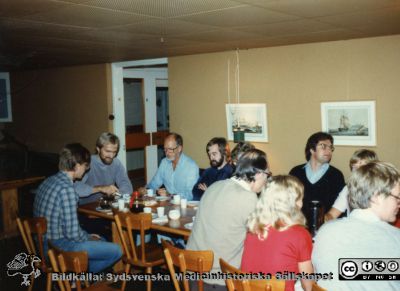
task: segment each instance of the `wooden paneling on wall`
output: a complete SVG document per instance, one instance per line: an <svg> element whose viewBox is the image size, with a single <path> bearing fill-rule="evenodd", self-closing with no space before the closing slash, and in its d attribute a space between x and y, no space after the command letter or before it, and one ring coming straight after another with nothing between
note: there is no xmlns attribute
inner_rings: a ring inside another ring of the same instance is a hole
<svg viewBox="0 0 400 291"><path fill-rule="evenodd" d="M16 72L11 73L11 84L13 108L13 122L5 125L6 129L18 139L28 145L30 149L45 152L58 152L63 144L70 142L80 142L93 152L95 146L95 142L99 134L110 129L111 125L108 119L111 101L111 77L109 64L93 65L59 68L44 70Z"/></svg>

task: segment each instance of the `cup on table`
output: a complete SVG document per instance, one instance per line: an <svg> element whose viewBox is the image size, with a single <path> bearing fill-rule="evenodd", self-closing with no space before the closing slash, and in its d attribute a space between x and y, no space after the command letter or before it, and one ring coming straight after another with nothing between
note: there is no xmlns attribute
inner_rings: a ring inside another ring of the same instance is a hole
<svg viewBox="0 0 400 291"><path fill-rule="evenodd" d="M147 189L147 196L152 197L154 196L154 190L152 189Z"/></svg>
<svg viewBox="0 0 400 291"><path fill-rule="evenodd" d="M170 210L168 215L171 220L176 220L180 218L180 211L175 209L174 210Z"/></svg>
<svg viewBox="0 0 400 291"><path fill-rule="evenodd" d="M187 208L187 199L186 198L182 198L180 202L181 204L181 208Z"/></svg>
<svg viewBox="0 0 400 291"><path fill-rule="evenodd" d="M157 207L157 213L158 217L163 217L165 214L165 208L163 207Z"/></svg>
<svg viewBox="0 0 400 291"><path fill-rule="evenodd" d="M144 207L143 210L144 213L152 213L152 211L151 207Z"/></svg>
<svg viewBox="0 0 400 291"><path fill-rule="evenodd" d="M178 194L177 194L173 196L173 203L176 204L180 204L181 200L181 196Z"/></svg>
<svg viewBox="0 0 400 291"><path fill-rule="evenodd" d="M119 211L123 211L125 207L125 200L122 198L118 200L118 207Z"/></svg>
<svg viewBox="0 0 400 291"><path fill-rule="evenodd" d="M129 203L131 196L131 194L122 194L122 196L124 200L124 201Z"/></svg>

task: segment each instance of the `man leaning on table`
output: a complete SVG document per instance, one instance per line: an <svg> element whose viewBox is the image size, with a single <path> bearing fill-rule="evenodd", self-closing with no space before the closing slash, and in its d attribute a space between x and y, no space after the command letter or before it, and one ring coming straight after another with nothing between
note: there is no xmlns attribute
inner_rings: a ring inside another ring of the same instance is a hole
<svg viewBox="0 0 400 291"><path fill-rule="evenodd" d="M89 167L90 159L90 154L88 150L80 144L76 143L67 145L60 151L59 168L59 172L45 180L39 187L34 201L33 212L35 217L45 217L47 221L47 225L46 242L44 243L45 251L47 250L47 240L51 240L54 245L65 251L83 251L87 252L89 261L89 271L95 273L100 272L109 267L121 257L122 253L120 246L111 242L107 242L99 236L95 234L89 234L81 228L78 222L77 210L79 198L73 187L73 181L81 178Z"/></svg>
<svg viewBox="0 0 400 291"><path fill-rule="evenodd" d="M98 138L96 142L96 151L98 152L91 157L90 169L84 176L81 181L75 182L74 187L80 198L79 204L85 204L99 200L102 194L110 195L118 192L124 194L132 194L133 188L126 171L126 170L120 161L116 157L119 150L120 144L119 138L115 135L108 132L103 132Z"/></svg>
<svg viewBox="0 0 400 291"><path fill-rule="evenodd" d="M178 133L171 133L165 138L164 145L164 150L166 157L161 162L155 175L147 186L147 187L156 191L158 195L163 196L175 194L181 195L181 198L185 198L188 200L192 200L192 190L199 177L199 169L195 161L183 153L183 139ZM161 188L162 184L165 186ZM143 188L139 190L143 191Z"/></svg>
<svg viewBox="0 0 400 291"><path fill-rule="evenodd" d="M265 186L269 175L268 165L266 155L263 151L253 149L242 154L237 163L237 167L233 177L225 180L215 182L206 190L200 202L193 228L187 244L187 249L192 250L212 250L214 253L214 263L211 272L216 273L221 272L219 265L219 259L221 258L237 268L240 268L245 237L247 232L246 225L249 214L255 209L257 201L257 193L261 192ZM205 290L226 290L225 284L224 280L214 280L206 279L204 284Z"/></svg>
<svg viewBox="0 0 400 291"><path fill-rule="evenodd" d="M343 291L376 290L394 291L400 290L400 280L380 280L376 281L364 280L338 280L338 270L343 269L338 265L340 258L352 261L357 260L359 267L362 261L356 259L360 258L373 261L377 259L400 259L400 233L399 229L389 224L395 221L400 205L400 173L393 165L381 162L370 162L353 172L349 179L348 186L349 195L348 199L351 211L348 217L326 223L320 228L316 236L312 256L312 261L317 273L333 272L333 280L321 280L317 283L330 291L338 290ZM379 274L388 273L389 268L381 272L373 269L369 274ZM398 276L398 272L392 271L394 276ZM362 272L361 267L358 273Z"/></svg>

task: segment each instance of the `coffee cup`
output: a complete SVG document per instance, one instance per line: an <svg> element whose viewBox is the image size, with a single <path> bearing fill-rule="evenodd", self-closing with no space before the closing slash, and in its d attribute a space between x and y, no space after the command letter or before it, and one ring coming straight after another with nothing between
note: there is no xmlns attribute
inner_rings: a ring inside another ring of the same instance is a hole
<svg viewBox="0 0 400 291"><path fill-rule="evenodd" d="M180 212L181 211L177 210L173 209L175 210L170 210L169 213L169 215L168 215L170 219L175 220L179 219L180 217Z"/></svg>
<svg viewBox="0 0 400 291"><path fill-rule="evenodd" d="M182 198L180 202L181 204L181 208L186 208L187 206L187 199L186 198Z"/></svg>
<svg viewBox="0 0 400 291"><path fill-rule="evenodd" d="M158 217L163 217L165 214L165 208L163 207L157 207L157 213Z"/></svg>
<svg viewBox="0 0 400 291"><path fill-rule="evenodd" d="M123 211L125 207L125 200L123 199L119 199L118 202L118 207L119 211Z"/></svg>
<svg viewBox="0 0 400 291"><path fill-rule="evenodd" d="M178 194L177 194L173 196L173 203L176 204L180 204L181 198L182 197Z"/></svg>
<svg viewBox="0 0 400 291"><path fill-rule="evenodd" d="M152 213L152 209L149 207L144 207L143 210L144 213Z"/></svg>
<svg viewBox="0 0 400 291"><path fill-rule="evenodd" d="M147 196L152 197L154 196L154 190L152 189L147 189Z"/></svg>

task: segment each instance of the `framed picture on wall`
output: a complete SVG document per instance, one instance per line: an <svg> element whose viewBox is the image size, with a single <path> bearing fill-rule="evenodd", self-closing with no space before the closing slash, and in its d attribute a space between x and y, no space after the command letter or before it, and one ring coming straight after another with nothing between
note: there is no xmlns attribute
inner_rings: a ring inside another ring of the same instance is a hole
<svg viewBox="0 0 400 291"><path fill-rule="evenodd" d="M334 138L334 144L337 145L364 146L376 146L376 124L375 101L349 101L347 102L325 102L321 103L322 130L331 134Z"/></svg>
<svg viewBox="0 0 400 291"><path fill-rule="evenodd" d="M244 140L252 142L268 142L267 114L267 104L255 104L249 103L247 104L226 104L227 129L228 135L228 140L234 140L234 132L240 131L244 133Z"/></svg>
<svg viewBox="0 0 400 291"><path fill-rule="evenodd" d="M12 121L11 103L10 88L9 73L0 72L0 122L8 122Z"/></svg>

